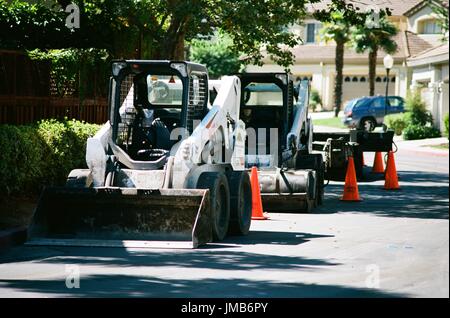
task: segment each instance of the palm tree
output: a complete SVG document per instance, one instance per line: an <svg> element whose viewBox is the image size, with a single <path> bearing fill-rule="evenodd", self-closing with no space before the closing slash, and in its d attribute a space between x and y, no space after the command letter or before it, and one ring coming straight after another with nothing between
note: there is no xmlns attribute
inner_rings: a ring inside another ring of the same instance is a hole
<svg viewBox="0 0 450 318"><path fill-rule="evenodd" d="M362 53L369 52L369 92L370 96L375 96L375 81L378 50L380 49L389 54L394 54L397 50L397 45L393 38L398 32L397 28L384 17L379 20L377 27L374 27L368 24L359 26L352 28L352 41L354 49L358 53Z"/></svg>
<svg viewBox="0 0 450 318"><path fill-rule="evenodd" d="M335 11L331 13L331 20L323 24L323 28L321 30L321 36L326 42L333 41L336 43L335 56L336 75L334 89L334 103L335 117L337 117L341 108L342 100L343 66L344 68L344 56L345 44L350 41L350 34L351 26L347 19L344 18L344 13L341 11Z"/></svg>

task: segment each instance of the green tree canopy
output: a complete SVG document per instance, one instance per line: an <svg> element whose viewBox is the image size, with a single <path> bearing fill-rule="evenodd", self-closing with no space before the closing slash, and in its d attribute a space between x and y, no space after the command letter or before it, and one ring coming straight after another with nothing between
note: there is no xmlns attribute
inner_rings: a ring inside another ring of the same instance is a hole
<svg viewBox="0 0 450 318"><path fill-rule="evenodd" d="M53 0L42 1L32 4L17 0L10 1L0 0L0 46L31 49L39 48L43 49L77 47L83 48L92 47L109 50L116 57L125 57L183 59L185 54L185 43L201 36L211 35L216 29L221 29L231 37L233 45L231 49L246 53L246 62L259 64L263 57L262 48L278 63L286 67L293 63L293 54L287 49L299 43L300 37L289 32L288 25L300 22L306 13L306 3L319 1L317 0L236 0L232 1L226 0L77 0L81 13L81 28L70 30L64 26L67 14L62 9L69 1Z"/></svg>
<svg viewBox="0 0 450 318"><path fill-rule="evenodd" d="M235 51L230 48L233 46L232 40L224 33L219 33L211 40L200 40L196 39L191 42L191 60L198 63L206 65L208 69L209 75L212 78L219 78L220 76L227 75L239 72L242 64L239 58L240 55Z"/></svg>

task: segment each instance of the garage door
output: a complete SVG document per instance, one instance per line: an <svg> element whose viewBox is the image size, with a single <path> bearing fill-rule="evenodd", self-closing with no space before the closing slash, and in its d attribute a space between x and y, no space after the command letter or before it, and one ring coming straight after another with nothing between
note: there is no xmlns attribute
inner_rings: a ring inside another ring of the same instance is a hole
<svg viewBox="0 0 450 318"><path fill-rule="evenodd" d="M352 99L370 95L369 94L369 83L367 75L344 75L343 90L343 97L342 99L344 103ZM386 85L386 76L377 76L375 84L375 95L385 95ZM395 92L395 77L391 77L389 85L389 94L394 96Z"/></svg>

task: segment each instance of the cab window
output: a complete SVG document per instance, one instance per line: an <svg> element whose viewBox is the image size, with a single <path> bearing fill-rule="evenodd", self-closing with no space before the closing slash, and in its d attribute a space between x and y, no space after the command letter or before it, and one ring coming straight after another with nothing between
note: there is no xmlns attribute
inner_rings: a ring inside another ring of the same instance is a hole
<svg viewBox="0 0 450 318"><path fill-rule="evenodd" d="M148 96L148 100L150 104L156 106L160 105L177 106L182 106L182 101L183 85L180 78L174 75L148 75L147 78Z"/></svg>

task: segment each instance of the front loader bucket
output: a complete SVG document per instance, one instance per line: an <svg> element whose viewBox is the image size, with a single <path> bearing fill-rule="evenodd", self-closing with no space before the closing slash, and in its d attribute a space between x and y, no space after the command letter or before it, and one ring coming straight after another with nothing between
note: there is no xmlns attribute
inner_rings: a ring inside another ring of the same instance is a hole
<svg viewBox="0 0 450 318"><path fill-rule="evenodd" d="M194 248L212 241L212 225L209 201L209 190L171 189L149 190L126 188L99 188L81 189L73 188L47 188L42 194L33 218L29 231L29 239L27 244L36 245L83 246L122 247L185 248Z"/></svg>

